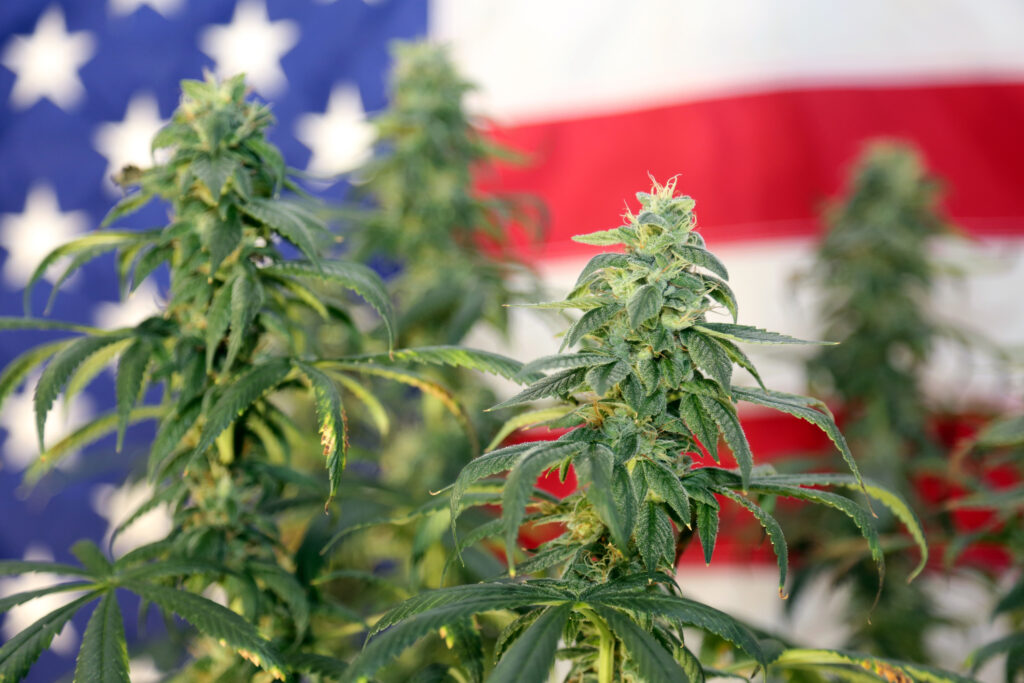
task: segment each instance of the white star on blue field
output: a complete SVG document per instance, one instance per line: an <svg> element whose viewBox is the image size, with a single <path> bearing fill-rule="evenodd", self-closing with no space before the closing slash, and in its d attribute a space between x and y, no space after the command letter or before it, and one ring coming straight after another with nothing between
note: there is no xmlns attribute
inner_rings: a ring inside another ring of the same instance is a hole
<svg viewBox="0 0 1024 683"><path fill-rule="evenodd" d="M54 247L96 227L120 193L109 177L127 163L150 164L149 139L172 114L179 97L179 80L202 78L205 69L223 77L244 71L256 96L270 103L278 122L270 136L291 166L321 177L348 170L366 158L370 136L365 116L385 106L389 42L422 37L427 29L427 5L423 0L5 0L0 3L0 316L22 316L22 287L42 257ZM143 492L138 486L114 490L144 454L147 432L140 428L120 455L105 441L69 459L31 492L22 487L21 474L38 454L31 407L35 376L0 404L0 559L32 557L71 561L69 546L83 537L101 542ZM104 326L132 325L159 307L161 287L149 284L120 302L112 257L88 265L65 285L51 312L53 318ZM47 444L114 404L112 376L105 372L64 410L59 405L46 432ZM28 681L55 681L72 669L84 622L70 624L29 675ZM55 606L38 599L2 616L0 627L3 640ZM166 532L167 515L158 509L127 538L118 538L116 555ZM0 334L0 366L51 335L33 332L9 332ZM165 220L164 208L155 206L124 222L124 227L151 227ZM132 681L157 680L151 659L133 660ZM55 273L33 291L32 314L41 316ZM27 589L21 577L0 579L0 596ZM336 186L325 191L338 195L344 187Z"/></svg>

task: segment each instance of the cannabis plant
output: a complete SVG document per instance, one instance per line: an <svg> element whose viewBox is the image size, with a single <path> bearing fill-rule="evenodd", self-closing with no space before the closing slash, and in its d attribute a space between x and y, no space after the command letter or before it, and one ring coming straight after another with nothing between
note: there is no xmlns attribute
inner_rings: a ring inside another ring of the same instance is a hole
<svg viewBox="0 0 1024 683"><path fill-rule="evenodd" d="M168 225L151 229L102 229L55 249L38 267L25 290L26 303L39 277L62 258L69 262L52 293L86 261L114 251L123 289L130 292L161 268L170 273L162 311L133 327L108 330L29 317L0 320L0 328L58 330L76 334L29 349L9 364L0 377L0 400L20 385L37 368L42 368L34 397L41 455L27 475L33 482L70 450L115 432L119 449L128 426L147 420L158 424L144 468L154 493L115 533L157 505L169 505L175 522L168 537L114 558L88 540L71 549L81 564L3 561L2 573L42 572L74 579L2 599L0 611L49 593L74 592L75 599L45 616L0 647L0 681L19 681L54 637L78 610L93 608L77 660L75 681L127 681L128 659L118 593L127 590L167 615L177 615L210 639L197 642L187 680L264 680L268 676L283 679L299 671L336 675L343 664L312 649L318 622L360 620L313 586L319 554L303 552L301 531L317 510L336 511L348 446L346 405L377 404L356 377L375 373L418 386L432 387L404 370L324 360L300 323L307 310L340 329L351 324L345 292L353 289L381 315L389 342L395 325L388 295L378 276L364 265L325 258L321 253L334 239L289 178L280 153L264 137L272 117L266 106L246 100L243 79L184 81L181 106L152 142L169 160L150 169L126 168L117 180L135 189L113 208L103 225L117 221L157 198L169 204ZM113 361L116 365L116 407L56 444L43 444L44 425L60 393L68 400ZM312 395L319 434L320 472L300 472L288 464L298 437L287 400L297 392ZM215 589L223 594L225 607L202 594Z"/></svg>
<svg viewBox="0 0 1024 683"><path fill-rule="evenodd" d="M841 406L850 447L867 474L910 500L916 510L926 509L912 483L925 471L945 471L944 453L933 428L934 412L927 403L921 385L921 374L937 341L952 332L930 314L928 304L938 271L930 252L937 237L951 234L951 228L939 212L940 187L912 148L898 143L875 143L855 166L848 196L827 212L828 229L819 247L812 282L821 297L820 312L826 339L842 343L821 348L808 364L808 372L816 394L829 396ZM927 594L918 585L891 581L878 601L871 563L856 546L842 550L847 533L837 525L801 524L794 520L801 533L799 546L808 559L797 578L800 587L814 574L830 569L853 589L848 622L856 626L850 645L886 656L897 656L923 662L931 659L924 643L928 630L943 623ZM894 518L884 517L880 526L886 544L895 547L905 544ZM945 527L940 510L930 509L925 521L937 532ZM897 556L902 574L911 571L906 554ZM870 621L864 619L877 603Z"/></svg>
<svg viewBox="0 0 1024 683"><path fill-rule="evenodd" d="M489 142L471 120L463 99L473 87L457 73L444 47L425 42L393 44L394 63L387 109L373 119L375 156L354 174L358 181L354 194L372 205L365 212L348 212L352 225L346 237L356 260L386 262L400 270L388 281L398 303L397 338L401 347L459 343L479 320L485 321L503 334L508 329L507 305L535 292L533 272L511 250L510 227L535 232L535 204L521 197L490 196L479 189L479 174L488 171L497 159L509 159L513 155Z"/></svg>
<svg viewBox="0 0 1024 683"><path fill-rule="evenodd" d="M380 617L363 651L346 672L347 681L370 676L418 639L438 631L460 655L451 670L458 679L481 680L487 667L476 623L486 613L504 613L489 681L544 681L558 658L565 660L564 678L571 680L700 681L723 670L746 674L774 662L775 671L816 669L845 677L896 680L948 680L925 667L902 668L891 661L836 652L786 649L762 640L736 619L682 593L673 576L678 553L696 534L710 563L719 531L719 506L731 502L748 510L762 524L777 553L782 593L789 563L782 529L763 504L778 497L796 498L832 508L850 517L864 536L881 575L884 559L870 508L827 488L836 487L869 496L901 518L926 557L920 525L899 497L861 478L844 440L825 405L812 399L765 389L740 344L799 344L803 341L736 322L737 302L727 283L727 271L695 230L694 200L674 194L674 181L637 196L641 207L619 227L574 238L588 245L623 245L624 252L598 254L587 264L569 297L548 306L584 311L565 333L563 349L575 349L529 362L520 372L531 384L496 410L556 397L559 416L552 424L574 428L558 440L528 442L491 451L466 465L447 494L459 550L496 537L503 543L508 575L480 583L424 591ZM831 438L848 463L849 474L782 475L756 464L736 410L739 400L779 410L818 425ZM520 548L519 527L526 521L561 523L565 532L537 548ZM564 477L571 467L580 487L561 501L536 488L537 476L554 468ZM468 530L457 523L464 509L500 500L502 517ZM725 657L696 649L690 626L734 646ZM733 385L733 365L747 369L759 386ZM720 465L719 437L723 436L737 466ZM734 322L713 322L711 315L725 310Z"/></svg>
<svg viewBox="0 0 1024 683"><path fill-rule="evenodd" d="M528 223L531 218L520 200L487 194L474 185L499 153L473 125L462 100L470 86L457 74L444 48L426 43L394 44L389 107L372 120L376 134L373 159L355 173L354 196L366 206L342 208L346 243L353 258L386 266L386 283L396 303L396 334L402 345L431 346L462 343L469 332L484 325L503 336L507 331L507 305L538 289L535 274L510 253L506 228L512 218ZM381 437L372 430L353 429L354 454L373 463L386 490L367 490L368 498L343 512L334 553L338 562L370 570L397 582L402 589L439 584L452 546L446 523L429 516L402 526L367 526L368 521L394 518L429 502L430 492L451 481L465 463L480 452L477 443L492 439L501 424L496 416L482 411L497 400L484 376L464 369L435 367L416 370L447 387L463 405L469 429L442 415L444 408L432 397L425 394L421 411L407 409L413 397L399 387L378 386L375 391L395 418ZM480 579L501 569L492 554L472 549L465 567L451 567L446 580ZM373 595L378 580L360 592L367 601L393 600L395 590L389 584L381 595ZM399 501L389 494L390 490L402 491Z"/></svg>
<svg viewBox="0 0 1024 683"><path fill-rule="evenodd" d="M988 514L988 520L982 527L969 534L965 534L949 547L946 560L953 561L959 552L976 543L993 545L1003 550L1008 557L1010 567L1024 567L1024 414L996 419L979 433L973 443L974 466L982 475L1001 470L1006 480L1005 485L997 488L983 476L961 476L960 481L967 483L967 495L950 502L950 506L958 510L982 511ZM1009 626L1009 634L983 646L970 655L969 662L973 672L995 657L1005 655L1004 674L1006 683L1020 683L1024 678L1024 576L1018 573L999 596L991 615L993 619L1002 617ZM968 471L969 463L957 463L958 475Z"/></svg>

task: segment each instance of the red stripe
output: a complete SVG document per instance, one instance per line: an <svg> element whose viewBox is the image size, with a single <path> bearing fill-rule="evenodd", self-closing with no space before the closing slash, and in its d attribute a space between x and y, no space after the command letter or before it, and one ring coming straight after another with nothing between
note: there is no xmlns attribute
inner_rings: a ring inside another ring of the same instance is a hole
<svg viewBox="0 0 1024 683"><path fill-rule="evenodd" d="M550 208L551 226L543 257L588 253L593 250L567 241L571 235L615 226L627 200L635 207L634 192L647 186L648 171L661 181L679 172L679 190L696 198L699 218L709 242L813 235L820 229L818 217L824 200L836 194L865 141L882 136L910 139L921 148L930 167L948 183L946 206L951 216L976 235L1024 234L1024 82L1011 83L929 87L816 89L723 98L618 114L541 123L495 130L497 140L529 155L532 163L524 167L499 169L487 182L488 187L539 195Z"/></svg>

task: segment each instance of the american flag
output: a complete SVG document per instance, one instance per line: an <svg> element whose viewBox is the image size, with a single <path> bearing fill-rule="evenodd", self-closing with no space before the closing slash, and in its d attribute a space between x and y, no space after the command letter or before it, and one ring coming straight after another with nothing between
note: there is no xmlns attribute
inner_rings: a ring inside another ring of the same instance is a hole
<svg viewBox="0 0 1024 683"><path fill-rule="evenodd" d="M386 105L387 45L392 40L430 36L450 43L459 68L481 87L473 103L498 138L529 156L527 166L505 169L485 182L497 189L532 192L546 200L552 216L548 238L534 257L557 291L566 287L588 253L567 240L570 235L615 225L625 201L648 180L681 174L678 187L696 198L704 235L732 271L744 322L813 338L813 305L790 306L790 277L809 262L823 201L838 192L851 162L871 137L900 137L917 144L931 168L948 182L948 212L979 241L973 253L978 272L942 294L936 306L976 325L992 325L997 342L1021 344L1024 316L1014 315L1024 283L1019 239L1024 233L1024 7L1014 0L848 0L826 3L815 0L515 0L6 0L0 9L0 315L21 315L21 287L42 256L61 243L96 226L117 195L108 177L125 163L147 164L150 138L177 104L179 79L245 72L258 97L271 103L279 123L270 135L291 165L322 177L354 167L365 157L369 137L364 117ZM26 495L19 475L36 456L30 384L16 391L0 408L0 557L68 557L68 547L82 536L101 540L143 490L114 488L125 472L108 442L68 462L67 469ZM87 265L56 300L53 317L103 326L130 324L154 309L160 292L146 287L121 303L111 260ZM966 388L958 369L964 359L946 354L928 379L932 391L1000 401L1008 394L995 372L976 372ZM113 384L107 376L80 395L47 434L48 443L113 403ZM84 624L69 625L33 672L30 680L51 681L70 668ZM799 392L804 382L799 362L769 355L754 358L770 386ZM547 351L550 332L523 319L513 354L526 359ZM6 614L0 628L5 640L50 607L37 601ZM0 363L5 364L42 336L20 331L0 338ZM29 589L31 578L0 578L0 595ZM167 520L156 513L137 533L161 534ZM134 662L133 680L144 681L154 673L145 659ZM159 208L140 214L139 224L160 224ZM31 304L38 315L49 292L40 286ZM765 603L733 590L746 605ZM769 437L786 428L763 425ZM324 191L338 198L343 184ZM141 539L125 537L121 549Z"/></svg>

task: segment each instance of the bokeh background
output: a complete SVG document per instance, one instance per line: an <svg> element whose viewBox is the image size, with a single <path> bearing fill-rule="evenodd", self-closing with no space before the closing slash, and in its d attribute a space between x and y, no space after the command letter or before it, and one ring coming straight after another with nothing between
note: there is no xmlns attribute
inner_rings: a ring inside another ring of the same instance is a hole
<svg viewBox="0 0 1024 683"><path fill-rule="evenodd" d="M549 208L543 244L523 247L557 295L565 291L592 249L568 241L572 234L614 226L637 188L679 174L678 188L697 199L699 220L709 245L730 267L744 322L811 338L819 328L813 299L793 278L809 267L825 201L841 192L851 165L868 140L892 137L912 142L945 185L944 209L966 237L939 246L937 256L963 267L965 275L942 282L931 306L937 316L983 332L994 344L1011 350L1024 344L1024 240L1024 5L1012 0L858 0L824 3L813 0L637 0L629 3L600 0L334 0L6 0L0 4L0 316L21 315L23 285L45 252L96 225L119 195L108 177L126 163L147 164L150 139L177 104L180 79L245 72L258 97L271 103L279 123L270 134L290 165L321 179L352 168L365 158L370 135L365 119L387 103L388 43L423 36L449 43L460 70L479 86L472 104L496 139L523 153L524 164L490 171L480 181L488 189L536 194ZM82 536L102 540L142 492L116 489L134 447L119 455L104 441L32 491L22 488L20 474L37 454L30 387L26 385L0 406L0 557L68 557L68 547ZM949 412L1001 411L1019 405L1022 384L1004 363L951 346L939 349L924 382L932 399ZM769 556L759 564L724 542L712 570L684 564L683 583L715 591L718 603L762 625L776 622L781 612ZM51 313L57 318L104 326L129 324L150 314L160 299L158 285L120 302L110 260L88 264L57 299ZM768 456L809 446L790 418L747 415L756 451ZM794 392L805 389L802 359L790 353L751 353L769 386ZM114 403L110 377L88 388L46 435L51 440ZM505 351L524 360L555 348L550 328L523 314ZM54 681L71 666L83 625L75 622L33 671L31 680ZM829 620L827 602L815 614L797 615L786 626L815 646L840 643L842 627ZM988 614L969 585L935 585L952 611ZM0 627L4 640L49 608L42 599L6 614ZM991 633L980 627L949 633L950 663ZM159 510L122 539L117 552L167 529ZM0 339L0 365L41 337L21 331ZM347 184L310 180L314 190L335 201L344 198ZM0 579L0 595L27 590L32 578ZM160 223L159 207L140 214L139 227ZM48 287L39 287L31 303L37 315L44 308ZM145 660L136 662L132 680L148 680ZM502 342L479 335L478 345L500 347Z"/></svg>

